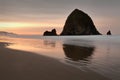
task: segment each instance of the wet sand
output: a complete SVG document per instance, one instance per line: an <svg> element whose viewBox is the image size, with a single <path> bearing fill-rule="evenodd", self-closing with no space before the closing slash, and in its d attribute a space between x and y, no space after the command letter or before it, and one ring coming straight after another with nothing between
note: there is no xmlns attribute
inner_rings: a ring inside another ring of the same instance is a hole
<svg viewBox="0 0 120 80"><path fill-rule="evenodd" d="M6 48L6 46L10 44L7 43L0 43L0 80L110 80L96 73L89 70L90 71L85 72L81 71L78 69L68 65L66 65L58 61L58 60L43 56L39 55L38 55L34 53L23 51L17 50Z"/></svg>

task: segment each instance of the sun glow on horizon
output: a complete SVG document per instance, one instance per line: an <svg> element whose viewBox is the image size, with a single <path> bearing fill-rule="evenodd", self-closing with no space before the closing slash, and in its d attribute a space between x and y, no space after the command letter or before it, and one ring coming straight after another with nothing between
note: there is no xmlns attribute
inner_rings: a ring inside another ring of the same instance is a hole
<svg viewBox="0 0 120 80"><path fill-rule="evenodd" d="M0 22L0 27L7 28L11 28L24 27L28 27L41 26L35 23L31 23L19 22Z"/></svg>
<svg viewBox="0 0 120 80"><path fill-rule="evenodd" d="M56 27L60 27L62 25L49 23L44 23L30 22L0 22L0 27L5 28L20 28L24 27L22 28L27 27L51 27L49 26Z"/></svg>
<svg viewBox="0 0 120 80"><path fill-rule="evenodd" d="M19 34L33 34L31 35L36 34L44 34L42 33L46 30L50 30L54 28L58 29L58 34L60 32L62 24L61 26L61 24L53 23L55 24L51 23L40 22L42 23L36 22L18 22L4 21L0 21L0 31L5 31L14 33Z"/></svg>

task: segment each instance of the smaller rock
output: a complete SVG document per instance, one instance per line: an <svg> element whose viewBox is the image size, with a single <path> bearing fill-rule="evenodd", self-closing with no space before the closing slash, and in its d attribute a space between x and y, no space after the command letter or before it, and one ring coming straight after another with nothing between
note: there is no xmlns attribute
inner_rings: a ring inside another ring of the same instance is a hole
<svg viewBox="0 0 120 80"><path fill-rule="evenodd" d="M45 31L43 35L46 36L57 36L56 29L52 29L52 31Z"/></svg>
<svg viewBox="0 0 120 80"><path fill-rule="evenodd" d="M107 33L107 35L112 35L110 29Z"/></svg>

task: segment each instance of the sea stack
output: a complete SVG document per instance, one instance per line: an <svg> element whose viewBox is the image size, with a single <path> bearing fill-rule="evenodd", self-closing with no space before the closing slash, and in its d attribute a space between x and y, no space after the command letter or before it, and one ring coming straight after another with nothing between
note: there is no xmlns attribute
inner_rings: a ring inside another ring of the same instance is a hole
<svg viewBox="0 0 120 80"><path fill-rule="evenodd" d="M64 26L62 33L59 35L100 35L100 34L96 28L92 20L89 15L88 15L82 11L78 9L75 9L68 17Z"/></svg>
<svg viewBox="0 0 120 80"><path fill-rule="evenodd" d="M110 29L107 33L107 35L112 35Z"/></svg>
<svg viewBox="0 0 120 80"><path fill-rule="evenodd" d="M57 36L56 29L52 29L51 31L45 31L43 35L46 36Z"/></svg>

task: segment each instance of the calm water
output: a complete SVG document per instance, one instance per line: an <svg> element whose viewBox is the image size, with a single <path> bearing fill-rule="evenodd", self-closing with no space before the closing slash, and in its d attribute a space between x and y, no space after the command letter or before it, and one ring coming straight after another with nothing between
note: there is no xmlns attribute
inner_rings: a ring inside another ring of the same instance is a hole
<svg viewBox="0 0 120 80"><path fill-rule="evenodd" d="M83 71L87 71L87 68L96 72L113 80L120 80L120 43L120 36L79 36L71 36L51 37L33 36L35 37L30 36L18 36L22 38L9 38L3 37L0 38L0 42L8 42L13 43L8 46L8 48L10 48L20 50L31 51L29 52L34 52L37 54L43 55L58 59L60 61L64 63L75 67ZM21 37L25 37L23 38Z"/></svg>

